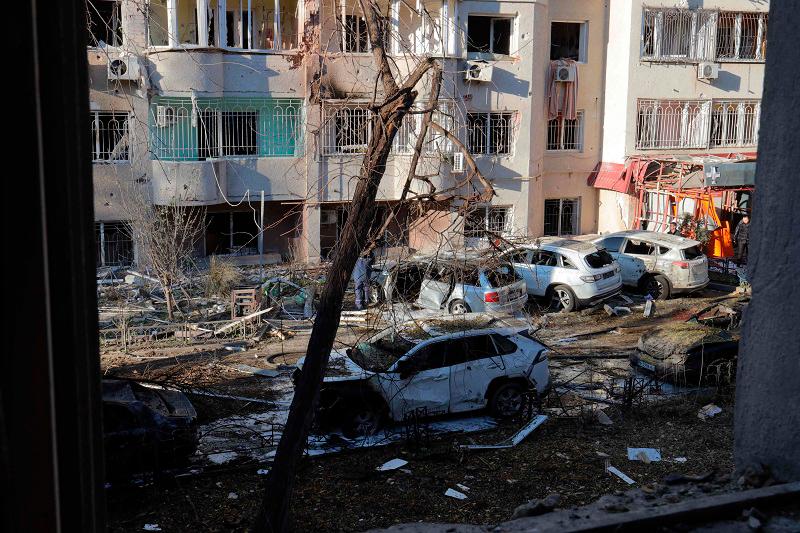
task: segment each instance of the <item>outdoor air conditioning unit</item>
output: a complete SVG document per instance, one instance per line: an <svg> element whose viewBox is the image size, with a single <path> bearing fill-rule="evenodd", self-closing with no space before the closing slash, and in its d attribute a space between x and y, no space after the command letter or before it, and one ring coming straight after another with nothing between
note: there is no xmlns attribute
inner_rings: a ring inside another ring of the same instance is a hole
<svg viewBox="0 0 800 533"><path fill-rule="evenodd" d="M463 152L453 152L453 159L452 164L451 173L461 173L465 171L465 160Z"/></svg>
<svg viewBox="0 0 800 533"><path fill-rule="evenodd" d="M109 80L128 80L137 81L140 76L138 59L135 55L127 53L120 53L118 54L110 54L107 66L107 76Z"/></svg>
<svg viewBox="0 0 800 533"><path fill-rule="evenodd" d="M464 80L470 82L490 82L492 78L493 68L487 61L467 61L467 67L464 76Z"/></svg>
<svg viewBox="0 0 800 533"><path fill-rule="evenodd" d="M574 82L576 78L576 66L573 64L568 65L558 66L556 70L555 77L556 81L561 82Z"/></svg>
<svg viewBox="0 0 800 533"><path fill-rule="evenodd" d="M717 79L719 75L719 64L715 63L707 62L702 62L698 64L698 73L697 75L698 79Z"/></svg>

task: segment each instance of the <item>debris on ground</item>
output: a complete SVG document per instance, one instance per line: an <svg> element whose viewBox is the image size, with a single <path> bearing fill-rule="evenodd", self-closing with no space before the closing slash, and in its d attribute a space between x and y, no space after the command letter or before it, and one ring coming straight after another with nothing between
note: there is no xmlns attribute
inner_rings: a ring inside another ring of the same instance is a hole
<svg viewBox="0 0 800 533"><path fill-rule="evenodd" d="M631 448L629 447L627 451L629 460L634 461L640 461L648 464L652 462L656 462L661 461L661 455L659 451L653 448Z"/></svg>
<svg viewBox="0 0 800 533"><path fill-rule="evenodd" d="M531 500L515 508L510 520L514 520L520 518L538 516L552 511L559 506L561 499L560 493L549 494L546 498L541 499Z"/></svg>
<svg viewBox="0 0 800 533"><path fill-rule="evenodd" d="M465 500L468 498L467 495L461 492L455 490L451 488L449 488L445 491L444 495L449 497L461 500Z"/></svg>
<svg viewBox="0 0 800 533"><path fill-rule="evenodd" d="M408 461L399 458L395 458L385 463L376 469L379 471L388 471L397 469L402 467L408 464Z"/></svg>
<svg viewBox="0 0 800 533"><path fill-rule="evenodd" d="M609 465L606 467L606 471L616 476L628 484L635 484L635 481L617 468L613 466Z"/></svg>
<svg viewBox="0 0 800 533"><path fill-rule="evenodd" d="M713 417L722 412L722 409L714 404L709 404L704 406L700 409L698 413L698 417L702 420L706 420Z"/></svg>
<svg viewBox="0 0 800 533"><path fill-rule="evenodd" d="M516 433L511 437L505 441L497 444L475 444L461 445L459 449L468 450L478 450L499 449L510 448L515 446L521 442L537 428L549 418L545 415L537 415L528 423L524 426Z"/></svg>

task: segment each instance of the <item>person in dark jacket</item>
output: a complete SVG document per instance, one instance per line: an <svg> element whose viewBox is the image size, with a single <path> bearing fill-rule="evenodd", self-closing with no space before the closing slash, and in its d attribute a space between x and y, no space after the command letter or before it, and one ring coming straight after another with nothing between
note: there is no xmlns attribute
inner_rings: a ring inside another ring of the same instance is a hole
<svg viewBox="0 0 800 533"><path fill-rule="evenodd" d="M738 264L742 265L747 263L749 243L749 215L744 215L741 221L737 226L733 236L733 242L735 249L735 256L734 261Z"/></svg>
<svg viewBox="0 0 800 533"><path fill-rule="evenodd" d="M374 256L371 250L360 257L356 262L353 273L355 285L355 306L356 310L363 310L368 306L369 302L370 281L372 272L372 266L374 262Z"/></svg>
<svg viewBox="0 0 800 533"><path fill-rule="evenodd" d="M682 234L678 229L677 223L673 221L669 223L669 229L667 233L671 235L682 236Z"/></svg>

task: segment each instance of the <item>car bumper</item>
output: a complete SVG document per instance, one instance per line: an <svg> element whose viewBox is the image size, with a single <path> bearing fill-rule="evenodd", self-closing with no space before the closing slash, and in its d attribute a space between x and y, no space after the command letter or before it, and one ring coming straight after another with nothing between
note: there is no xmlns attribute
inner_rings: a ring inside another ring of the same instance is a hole
<svg viewBox="0 0 800 533"><path fill-rule="evenodd" d="M617 295L621 292L622 285L620 285L607 290L585 298L578 297L578 301L580 305L584 306L589 305L608 299Z"/></svg>
<svg viewBox="0 0 800 533"><path fill-rule="evenodd" d="M683 284L679 286L672 286L670 290L674 293L688 293L703 289L710 283L710 279L707 278L706 280L700 282L696 282L692 284Z"/></svg>
<svg viewBox="0 0 800 533"><path fill-rule="evenodd" d="M510 302L501 304L499 303L485 303L485 308L488 313L511 313L522 310L529 297L526 292L524 295Z"/></svg>

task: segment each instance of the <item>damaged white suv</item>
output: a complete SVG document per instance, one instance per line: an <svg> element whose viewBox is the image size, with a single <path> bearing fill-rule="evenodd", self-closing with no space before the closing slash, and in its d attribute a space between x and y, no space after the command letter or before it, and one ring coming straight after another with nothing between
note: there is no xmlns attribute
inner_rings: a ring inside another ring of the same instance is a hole
<svg viewBox="0 0 800 533"><path fill-rule="evenodd" d="M512 417L523 411L527 397L537 398L545 395L550 385L547 349L520 327L497 327L498 319L484 315L459 315L465 318L449 317L429 320L424 323L411 322L384 330L344 352L336 349L332 352L321 392L315 419L321 429L341 428L346 435L371 435L388 419L401 423L408 412L426 417L478 410L488 408L492 415L502 418ZM298 360L295 381L302 370L304 359Z"/></svg>

